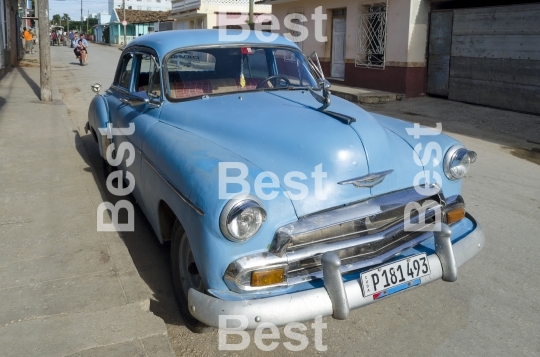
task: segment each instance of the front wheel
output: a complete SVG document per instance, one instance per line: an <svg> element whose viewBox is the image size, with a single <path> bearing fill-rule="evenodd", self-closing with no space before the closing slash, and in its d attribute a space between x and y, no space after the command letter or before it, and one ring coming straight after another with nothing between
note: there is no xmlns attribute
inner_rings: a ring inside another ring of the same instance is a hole
<svg viewBox="0 0 540 357"><path fill-rule="evenodd" d="M175 295L178 303L180 312L187 328L193 332L198 333L206 332L210 328L206 325L194 318L189 311L188 300L188 290L192 288L200 292L204 292L204 285L201 277L198 271L187 236L182 226L177 220L174 225L171 237L171 259L172 277Z"/></svg>

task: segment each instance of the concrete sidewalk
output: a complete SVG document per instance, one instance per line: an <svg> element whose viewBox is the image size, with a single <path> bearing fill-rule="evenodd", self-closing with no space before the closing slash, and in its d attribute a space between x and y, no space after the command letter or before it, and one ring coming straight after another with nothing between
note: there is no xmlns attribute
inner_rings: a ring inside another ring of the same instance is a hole
<svg viewBox="0 0 540 357"><path fill-rule="evenodd" d="M393 101L399 101L404 98L404 94L399 94L368 89L363 88L351 87L338 84L332 81L332 86L330 90L332 94L350 101L355 103L370 104L381 104Z"/></svg>
<svg viewBox="0 0 540 357"><path fill-rule="evenodd" d="M96 184L75 125L69 118L67 110L56 87L53 90L54 103L39 102L39 67L16 67L0 81L0 250L2 258L0 264L0 349L2 356L174 356L163 320L149 312L149 299L143 283L124 243L118 234L96 232L96 207L102 202L102 194Z"/></svg>

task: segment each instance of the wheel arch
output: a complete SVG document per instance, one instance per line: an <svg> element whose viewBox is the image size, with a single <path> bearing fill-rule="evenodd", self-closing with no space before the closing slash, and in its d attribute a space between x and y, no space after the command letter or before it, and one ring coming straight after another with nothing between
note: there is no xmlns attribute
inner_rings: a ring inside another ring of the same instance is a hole
<svg viewBox="0 0 540 357"><path fill-rule="evenodd" d="M104 129L107 128L107 124L109 123L109 110L106 98L102 95L96 95L92 100L89 107L88 116L88 122L94 138L98 144L100 154L104 160L106 157L106 150L111 141L106 135L102 135L99 131L100 128Z"/></svg>
<svg viewBox="0 0 540 357"><path fill-rule="evenodd" d="M158 205L158 226L161 243L171 240L171 235L173 231L176 220L183 228L183 226L179 218L163 198Z"/></svg>

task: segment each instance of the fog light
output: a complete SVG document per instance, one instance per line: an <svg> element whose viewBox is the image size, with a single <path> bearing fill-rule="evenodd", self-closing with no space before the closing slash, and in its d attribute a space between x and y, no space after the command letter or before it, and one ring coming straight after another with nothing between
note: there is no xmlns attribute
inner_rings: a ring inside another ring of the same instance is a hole
<svg viewBox="0 0 540 357"><path fill-rule="evenodd" d="M464 218L465 218L465 210L463 207L459 207L451 210L446 213L446 222L447 224L451 224L459 221Z"/></svg>
<svg viewBox="0 0 540 357"><path fill-rule="evenodd" d="M281 283L284 281L284 269L283 268L279 269L276 269L264 271L256 271L252 272L251 279L251 286L256 287L266 286Z"/></svg>

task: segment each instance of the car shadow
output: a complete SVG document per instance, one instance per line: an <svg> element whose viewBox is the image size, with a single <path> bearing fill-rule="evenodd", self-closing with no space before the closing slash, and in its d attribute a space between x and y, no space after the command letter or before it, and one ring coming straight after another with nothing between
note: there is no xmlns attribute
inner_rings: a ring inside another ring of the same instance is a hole
<svg viewBox="0 0 540 357"><path fill-rule="evenodd" d="M88 166L85 170L92 173L95 182L101 193L103 202L109 202L114 205L120 200L128 200L134 205L134 214L135 228L133 232L118 232L129 251L137 271L152 292L150 299L150 311L161 318L168 324L186 326L180 314L174 293L170 269L170 243L161 244L148 221L132 195L121 197L111 194L106 188L106 174L102 159L100 155L98 146L91 133L81 136L78 131L74 130L75 136L75 145L79 154ZM119 223L127 223L127 210L119 210Z"/></svg>

